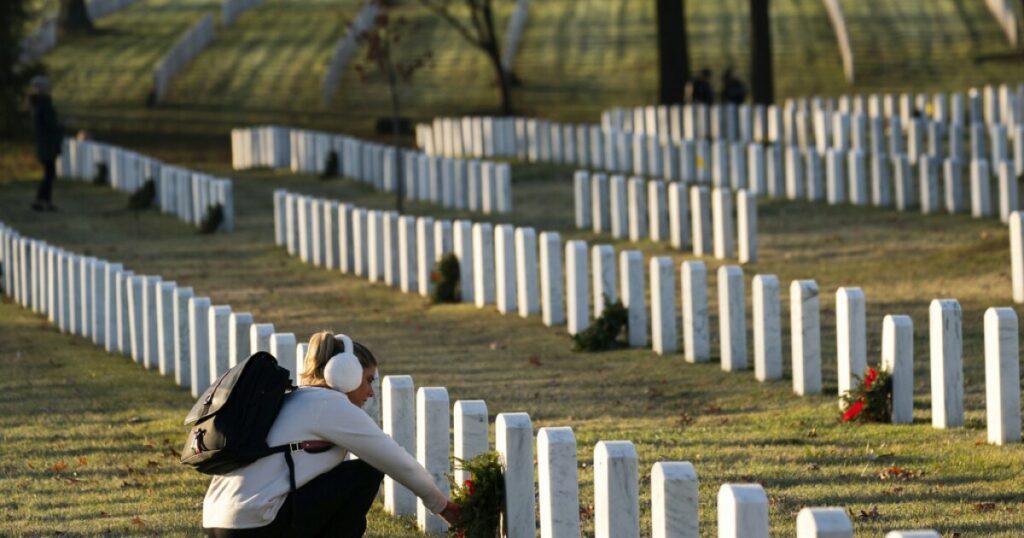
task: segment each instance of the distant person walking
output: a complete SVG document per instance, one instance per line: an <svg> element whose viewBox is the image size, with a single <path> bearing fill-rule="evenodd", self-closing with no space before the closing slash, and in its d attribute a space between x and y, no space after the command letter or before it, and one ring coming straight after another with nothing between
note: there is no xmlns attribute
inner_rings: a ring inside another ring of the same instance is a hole
<svg viewBox="0 0 1024 538"><path fill-rule="evenodd" d="M738 105L742 104L746 101L747 89L741 80L735 76L733 69L730 67L724 73L722 79L722 88L721 101L725 103L732 103Z"/></svg>
<svg viewBox="0 0 1024 538"><path fill-rule="evenodd" d="M63 142L62 137L62 128L50 94L50 82L46 77L36 76L30 82L30 95L29 99L34 130L36 149L36 155L43 168L43 178L31 207L37 211L53 211L57 209L52 202L52 190L56 175L56 159L61 154Z"/></svg>
<svg viewBox="0 0 1024 538"><path fill-rule="evenodd" d="M705 68L698 73L697 77L690 81L688 89L688 102L693 103L699 103L709 105L714 103L714 94L710 79L711 79L711 71Z"/></svg>

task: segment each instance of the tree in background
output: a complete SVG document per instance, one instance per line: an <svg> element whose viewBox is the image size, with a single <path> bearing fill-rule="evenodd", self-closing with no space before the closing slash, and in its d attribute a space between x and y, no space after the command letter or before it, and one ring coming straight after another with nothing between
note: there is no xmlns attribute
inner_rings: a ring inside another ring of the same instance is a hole
<svg viewBox="0 0 1024 538"><path fill-rule="evenodd" d="M32 15L28 9L26 0L1 0L0 5L0 134L8 135L17 132L25 123L25 91L31 77L41 72L39 64L27 65L22 64L22 44L26 34L26 26Z"/></svg>
<svg viewBox="0 0 1024 538"><path fill-rule="evenodd" d="M404 196L404 179L402 171L401 145L400 141L401 129L401 95L402 85L409 83L417 71L426 65L431 56L431 52L420 50L413 58L403 58L398 52L398 46L404 36L414 29L405 17L392 17L389 12L390 0L373 0L379 10L373 25L359 34L357 39L365 53L361 62L353 67L365 83L376 76L385 79L388 86L391 104L391 124L392 144L395 149L396 209L401 213Z"/></svg>
<svg viewBox="0 0 1024 538"><path fill-rule="evenodd" d="M66 33L89 32L94 30L94 26L88 11L84 0L60 0L60 10L58 20L58 24L62 33Z"/></svg>
<svg viewBox="0 0 1024 538"><path fill-rule="evenodd" d="M688 39L686 27L685 0L655 0L656 6L659 67L659 103L664 104L682 103L686 86L690 78L690 63L688 47Z"/></svg>
<svg viewBox="0 0 1024 538"><path fill-rule="evenodd" d="M769 4L769 0L750 0L750 12L751 36L750 40L751 52L751 95L754 103L767 105L774 103L774 88L772 62L771 23Z"/></svg>
<svg viewBox="0 0 1024 538"><path fill-rule="evenodd" d="M419 0L421 4L439 16L458 32L465 40L485 54L493 67L501 99L501 110L503 115L510 115L512 111L510 88L511 77L502 65L499 42L494 21L492 0ZM469 13L469 24L452 14L453 5L461 5Z"/></svg>

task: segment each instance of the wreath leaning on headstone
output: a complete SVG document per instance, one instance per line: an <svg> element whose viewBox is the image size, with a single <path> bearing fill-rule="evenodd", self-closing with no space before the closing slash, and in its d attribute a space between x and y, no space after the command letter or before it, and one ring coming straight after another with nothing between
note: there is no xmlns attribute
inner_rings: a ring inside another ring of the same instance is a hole
<svg viewBox="0 0 1024 538"><path fill-rule="evenodd" d="M337 152L333 151L330 151L325 160L324 170L320 174L320 179L327 179L339 176L339 158Z"/></svg>
<svg viewBox="0 0 1024 538"><path fill-rule="evenodd" d="M585 330L573 336L574 350L579 351L585 351L592 352L608 350L620 347L624 344L620 338L628 324L628 313L621 301L610 302L608 295L603 295L604 307L601 315Z"/></svg>
<svg viewBox="0 0 1024 538"><path fill-rule="evenodd" d="M129 208L137 211L147 209L151 207L155 199L156 193L155 183L152 179L148 179L144 182L143 186L130 195L128 204Z"/></svg>
<svg viewBox="0 0 1024 538"><path fill-rule="evenodd" d="M436 268L430 276L434 286L431 298L434 303L454 303L459 302L461 298L459 261L457 255L450 253L442 257L438 262Z"/></svg>
<svg viewBox="0 0 1024 538"><path fill-rule="evenodd" d="M92 181L94 185L106 185L108 182L109 171L106 163L97 163L95 173Z"/></svg>
<svg viewBox="0 0 1024 538"><path fill-rule="evenodd" d="M885 371L879 371L869 367L863 379L855 375L856 382L853 388L841 397L844 411L842 418L843 422L857 421L862 422L876 422L887 423L891 421L892 411L892 381L891 374Z"/></svg>
<svg viewBox="0 0 1024 538"><path fill-rule="evenodd" d="M496 538L500 530L505 503L504 473L499 454L493 451L483 453L467 461L456 459L455 466L470 473L471 478L462 484L456 484L453 477L449 477L452 492L451 501L461 506L458 521L449 528L449 535L459 538Z"/></svg>
<svg viewBox="0 0 1024 538"><path fill-rule="evenodd" d="M215 205L208 207L199 227L199 234L211 234L216 232L221 225L224 219L224 210L222 204L215 204Z"/></svg>

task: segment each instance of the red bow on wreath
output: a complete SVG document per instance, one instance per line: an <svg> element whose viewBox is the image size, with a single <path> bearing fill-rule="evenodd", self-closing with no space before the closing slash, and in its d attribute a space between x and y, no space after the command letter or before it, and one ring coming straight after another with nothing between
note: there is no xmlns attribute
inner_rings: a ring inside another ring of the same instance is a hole
<svg viewBox="0 0 1024 538"><path fill-rule="evenodd" d="M865 404L863 400L858 400L849 407L842 417L843 422L848 422L854 419L863 411ZM869 367L864 380L864 384L865 388L870 388L872 384L878 376L878 372L874 369Z"/></svg>

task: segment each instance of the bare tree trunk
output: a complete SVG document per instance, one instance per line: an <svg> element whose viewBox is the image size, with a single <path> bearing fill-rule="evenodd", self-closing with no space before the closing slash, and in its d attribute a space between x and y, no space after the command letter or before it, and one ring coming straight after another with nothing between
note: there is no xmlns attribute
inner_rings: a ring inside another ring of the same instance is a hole
<svg viewBox="0 0 1024 538"><path fill-rule="evenodd" d="M491 60L492 65L495 70L501 98L501 107L502 115L508 116L512 114L512 108L510 90L510 83L508 74L502 65L500 49L498 38L495 28L492 9L489 0L481 7L485 26L486 35L484 40L485 50Z"/></svg>
<svg viewBox="0 0 1024 538"><path fill-rule="evenodd" d="M751 95L754 103L767 105L774 103L774 87L772 61L771 23L769 4L769 0L750 0L751 40Z"/></svg>
<svg viewBox="0 0 1024 538"><path fill-rule="evenodd" d="M659 103L664 104L682 103L687 82L690 78L689 54L685 18L685 0L655 0L657 16L659 70Z"/></svg>
<svg viewBox="0 0 1024 538"><path fill-rule="evenodd" d="M400 213L403 211L404 193L403 161L401 153L400 130L399 124L400 120L400 102L397 89L397 78L394 66L389 63L388 78L392 109L392 119L391 123L392 135L392 144L395 150L395 165L394 169L395 177L396 207L396 211Z"/></svg>
<svg viewBox="0 0 1024 538"><path fill-rule="evenodd" d="M84 0L61 0L58 21L61 32L69 33L84 32L90 32L94 30L94 26L89 14Z"/></svg>

